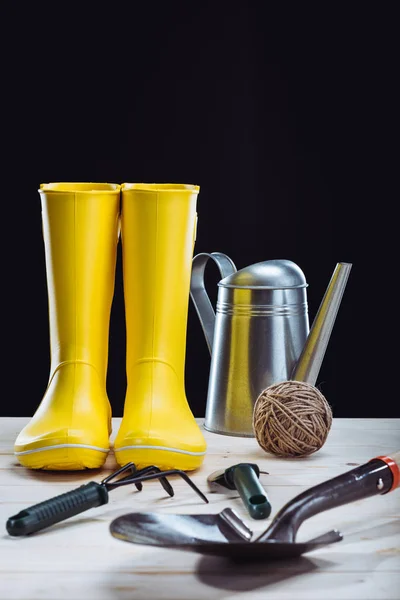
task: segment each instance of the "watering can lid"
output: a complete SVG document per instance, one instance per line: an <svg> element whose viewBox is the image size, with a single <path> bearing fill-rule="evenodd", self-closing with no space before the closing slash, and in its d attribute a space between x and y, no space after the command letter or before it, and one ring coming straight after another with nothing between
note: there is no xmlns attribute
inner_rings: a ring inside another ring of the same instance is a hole
<svg viewBox="0 0 400 600"><path fill-rule="evenodd" d="M307 287L307 283L303 271L294 262L284 259L274 259L253 264L235 272L221 280L218 285L222 287L234 288L261 289L276 289L299 288Z"/></svg>

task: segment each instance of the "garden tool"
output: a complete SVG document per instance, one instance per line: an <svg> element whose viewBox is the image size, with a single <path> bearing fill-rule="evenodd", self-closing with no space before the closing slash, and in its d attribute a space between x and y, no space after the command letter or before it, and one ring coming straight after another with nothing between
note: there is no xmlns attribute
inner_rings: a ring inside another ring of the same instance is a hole
<svg viewBox="0 0 400 600"><path fill-rule="evenodd" d="M228 490L234 490L238 492L248 512L253 519L261 519L268 518L271 512L271 505L265 491L261 485L259 478L261 472L257 464L247 463L240 463L224 469L215 471L208 476L207 480L210 490L214 492L225 492Z"/></svg>
<svg viewBox="0 0 400 600"><path fill-rule="evenodd" d="M201 498L204 502L208 503L207 498L191 480L185 472L177 470L161 471L158 467L153 465L140 470L139 471L133 463L129 463L104 479L99 483L93 481L83 485L74 490L67 492L25 509L7 520L6 527L8 533L13 536L22 536L34 533L92 508L108 503L109 499L108 492L116 488L126 485L134 484L139 492L143 487L142 482L154 479L159 479L162 486L169 496L174 496L174 491L166 476L179 475L184 479Z"/></svg>
<svg viewBox="0 0 400 600"><path fill-rule="evenodd" d="M101 467L105 462L109 448L109 437L111 430L111 411L106 389L109 323L114 288L120 200L120 185L111 183L41 183L40 190L47 281L51 360L48 385L36 412L17 437L14 448L16 457L23 466L35 469L71 470Z"/></svg>
<svg viewBox="0 0 400 600"><path fill-rule="evenodd" d="M183 184L139 184L123 183L122 190L121 229L123 277L126 323L126 364L127 384L123 416L115 441L114 449L117 462L122 465L132 461L140 467L156 464L163 469L194 470L202 464L206 450L206 442L189 406L185 393L184 374L190 279L197 218L196 205L199 186Z"/></svg>
<svg viewBox="0 0 400 600"><path fill-rule="evenodd" d="M276 515L267 529L253 540L253 532L232 509L227 508L218 514L186 515L147 513L131 513L114 519L110 525L110 531L113 536L124 541L231 558L237 561L283 559L296 557L308 552L342 540L342 534L335 529L306 542L296 542L296 534L301 524L307 519L321 512L375 495L388 493L398 487L400 482L400 450L388 456L379 456L356 468L308 489L289 501Z"/></svg>
<svg viewBox="0 0 400 600"><path fill-rule="evenodd" d="M303 272L294 262L284 259L269 260L253 264L238 271L230 258L222 253L198 253L193 259L190 295L199 318L211 356L204 427L211 432L235 436L254 437L253 424L254 405L261 392L272 384L291 379L315 384L325 353L352 265L348 263L337 263L310 331L309 325L306 290L308 285ZM213 260L219 268L222 278L218 284L218 295L215 313L204 284L204 272L209 259Z"/></svg>

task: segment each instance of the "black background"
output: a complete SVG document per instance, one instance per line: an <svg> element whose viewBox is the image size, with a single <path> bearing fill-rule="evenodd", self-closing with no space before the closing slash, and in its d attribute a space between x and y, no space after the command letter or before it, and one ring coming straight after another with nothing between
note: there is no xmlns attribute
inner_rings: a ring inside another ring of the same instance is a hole
<svg viewBox="0 0 400 600"><path fill-rule="evenodd" d="M270 258L287 258L297 263L307 276L310 322L314 317L337 261L351 262L353 266L317 383L339 417L400 417L397 386L398 318L398 184L393 182L398 171L397 85L398 81L397 37L391 5L353 3L325 6L300 3L274 5L267 2L154 2L106 3L2 5L2 197L3 398L0 407L2 416L30 416L40 402L49 375L49 340L46 279L38 184L51 181L174 182L200 184L198 203L199 223L195 252L225 251L239 268ZM122 415L125 387L125 342L121 255L119 251L115 293L111 316L108 390L115 417ZM210 358L196 313L189 304L185 391L195 416L204 416ZM212 299L216 300L218 273L210 264L206 282Z"/></svg>

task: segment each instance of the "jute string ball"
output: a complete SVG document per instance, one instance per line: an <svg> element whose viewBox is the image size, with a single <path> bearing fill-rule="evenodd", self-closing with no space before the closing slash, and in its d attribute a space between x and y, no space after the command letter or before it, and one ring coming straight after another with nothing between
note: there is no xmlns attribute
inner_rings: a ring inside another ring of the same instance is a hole
<svg viewBox="0 0 400 600"><path fill-rule="evenodd" d="M332 424L332 410L323 394L314 386L308 383L297 381L286 381L269 386L261 393L255 402L253 414L253 428L257 442L266 452L283 457L296 457L309 455L320 449L325 442Z"/></svg>

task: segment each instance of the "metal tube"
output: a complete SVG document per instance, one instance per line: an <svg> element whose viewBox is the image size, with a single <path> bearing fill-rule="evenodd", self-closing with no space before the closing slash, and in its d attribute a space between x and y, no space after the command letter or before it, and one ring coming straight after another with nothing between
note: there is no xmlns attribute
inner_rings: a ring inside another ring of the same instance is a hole
<svg viewBox="0 0 400 600"><path fill-rule="evenodd" d="M292 380L302 381L315 385L330 337L352 265L351 263L339 262L336 266L309 333L307 340L291 377Z"/></svg>

